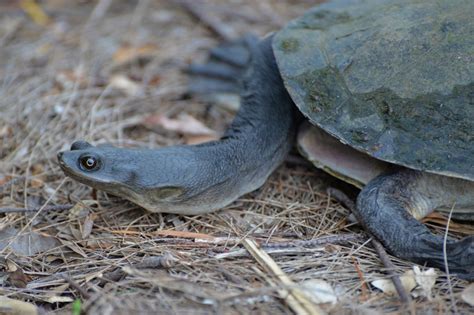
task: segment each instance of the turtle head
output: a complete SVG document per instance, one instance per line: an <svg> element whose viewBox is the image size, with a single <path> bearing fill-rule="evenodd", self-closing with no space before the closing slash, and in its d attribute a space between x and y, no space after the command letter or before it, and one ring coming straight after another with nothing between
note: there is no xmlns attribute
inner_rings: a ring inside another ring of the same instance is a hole
<svg viewBox="0 0 474 315"><path fill-rule="evenodd" d="M179 146L155 150L145 149L130 149L118 148L111 145L94 146L85 141L77 141L72 144L70 151L59 152L57 156L60 167L66 175L82 183L92 187L132 201L153 212L190 213L197 211L202 212L208 205L217 202L212 198L202 199L202 186L196 178L203 177L199 173L202 168L192 166L196 165L193 155L184 147ZM199 199L199 209L190 209L193 199Z"/></svg>
<svg viewBox="0 0 474 315"><path fill-rule="evenodd" d="M137 175L133 154L120 149L114 147L110 145L94 146L85 141L77 141L72 144L70 151L59 152L57 156L61 169L69 176L77 180L94 188L111 192L117 192L112 190L119 189L135 182Z"/></svg>

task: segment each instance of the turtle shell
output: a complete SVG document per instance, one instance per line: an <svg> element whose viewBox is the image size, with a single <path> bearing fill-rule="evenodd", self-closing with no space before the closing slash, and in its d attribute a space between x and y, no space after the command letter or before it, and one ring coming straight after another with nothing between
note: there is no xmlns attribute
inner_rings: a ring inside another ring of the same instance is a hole
<svg viewBox="0 0 474 315"><path fill-rule="evenodd" d="M396 0L345 0L326 3L309 11L303 16L291 22L274 36L273 47L278 66L286 87L297 106L310 121L345 143L376 158L415 169L467 179L474 181L474 0L442 0L438 1Z"/></svg>

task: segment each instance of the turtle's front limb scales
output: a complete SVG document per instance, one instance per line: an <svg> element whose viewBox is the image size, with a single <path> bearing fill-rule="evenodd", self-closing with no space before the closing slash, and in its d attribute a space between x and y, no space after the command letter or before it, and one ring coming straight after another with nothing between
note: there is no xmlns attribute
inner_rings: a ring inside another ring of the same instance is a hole
<svg viewBox="0 0 474 315"><path fill-rule="evenodd" d="M449 271L467 279L474 279L474 235L457 241L446 239L446 248L444 249L445 237L435 235L418 220L440 207L447 207L462 208L474 205L474 182L405 169L388 175L381 175L372 180L361 192L358 197L356 215L361 223L376 237L383 243L385 247L397 257L445 269L445 255L447 259Z"/></svg>

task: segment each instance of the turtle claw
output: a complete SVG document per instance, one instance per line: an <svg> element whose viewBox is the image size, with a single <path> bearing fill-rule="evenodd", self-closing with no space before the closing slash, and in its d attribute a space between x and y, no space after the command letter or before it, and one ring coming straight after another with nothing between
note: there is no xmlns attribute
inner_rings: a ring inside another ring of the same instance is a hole
<svg viewBox="0 0 474 315"><path fill-rule="evenodd" d="M231 42L224 43L210 50L208 62L204 64L192 64L185 70L190 76L188 89L191 94L203 95L213 93L228 93L239 94L241 88L241 82L246 69L250 65L252 48L258 43L258 39L254 36L248 35L244 37Z"/></svg>
<svg viewBox="0 0 474 315"><path fill-rule="evenodd" d="M234 81L238 78L240 70L234 67L224 64L210 61L206 64L192 64L188 67L187 72L191 75L201 76L208 77L225 80Z"/></svg>
<svg viewBox="0 0 474 315"><path fill-rule="evenodd" d="M257 42L259 40L253 35L250 34L231 42L224 43L210 50L210 59L219 61L237 67L245 67L249 63L250 57L250 52L248 46L249 43L253 42Z"/></svg>
<svg viewBox="0 0 474 315"><path fill-rule="evenodd" d="M469 236L458 241L454 241L446 244L446 255L448 263L447 269L451 272L455 274L459 277L470 281L474 281L474 236ZM444 267L444 259L442 267Z"/></svg>
<svg viewBox="0 0 474 315"><path fill-rule="evenodd" d="M445 240L440 236L436 236L430 233L422 236L415 236L412 240L411 246L404 251L396 250L392 252L398 256L409 260L421 263L427 263L431 266L443 269L461 278L468 280L474 280L474 236L469 236L459 240Z"/></svg>
<svg viewBox="0 0 474 315"><path fill-rule="evenodd" d="M426 176L419 172L406 170L394 174L377 176L359 193L355 214L368 231L376 237L395 256L415 262L447 270L461 278L474 280L474 236L470 236L458 241L452 240L446 240L441 236L434 235L429 229L413 217L408 209L418 209L431 206L434 201L423 195L423 191L417 189ZM423 209L426 215L432 209ZM443 190L443 186L438 188Z"/></svg>

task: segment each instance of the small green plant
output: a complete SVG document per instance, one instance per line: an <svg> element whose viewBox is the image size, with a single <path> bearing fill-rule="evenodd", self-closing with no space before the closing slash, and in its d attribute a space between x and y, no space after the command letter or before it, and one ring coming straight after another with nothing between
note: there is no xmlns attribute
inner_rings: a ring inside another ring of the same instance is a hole
<svg viewBox="0 0 474 315"><path fill-rule="evenodd" d="M81 311L82 303L80 299L77 299L73 302L72 307L72 315L80 315L81 313Z"/></svg>

